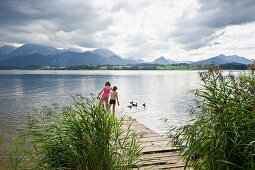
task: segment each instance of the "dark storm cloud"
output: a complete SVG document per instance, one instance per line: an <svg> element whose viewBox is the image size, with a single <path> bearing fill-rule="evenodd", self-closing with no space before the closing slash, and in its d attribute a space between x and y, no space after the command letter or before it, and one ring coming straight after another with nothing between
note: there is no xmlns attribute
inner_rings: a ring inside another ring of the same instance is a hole
<svg viewBox="0 0 255 170"><path fill-rule="evenodd" d="M56 37L56 32L62 31L66 33L73 32L67 38L70 44L74 43L76 45L81 46L85 44L89 46L93 46L97 43L93 40L93 34L99 31L105 30L112 22L112 18L98 14L98 10L87 1L83 0L70 1L64 0L0 0L0 42L7 42L11 41L21 43L38 42L42 38L37 36L38 34L47 39L48 39L49 43L58 44L57 40L65 39L65 37ZM48 42L44 40L46 44Z"/></svg>
<svg viewBox="0 0 255 170"><path fill-rule="evenodd" d="M196 17L187 19L187 16L185 16L177 23L178 30L174 32L173 36L178 42L184 45L188 49L197 49L211 44L208 44L225 33L216 33L228 26L233 25L239 25L249 23L255 21L255 0L213 0L209 1L205 0L199 0L200 7L199 8Z"/></svg>

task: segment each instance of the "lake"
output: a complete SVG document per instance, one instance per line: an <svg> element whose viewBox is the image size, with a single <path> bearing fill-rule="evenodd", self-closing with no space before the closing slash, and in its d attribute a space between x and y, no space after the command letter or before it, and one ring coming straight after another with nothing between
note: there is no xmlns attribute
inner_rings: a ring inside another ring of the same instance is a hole
<svg viewBox="0 0 255 170"><path fill-rule="evenodd" d="M198 71L121 71L70 71L22 70L6 71L2 70L0 73L0 130L4 136L4 142L6 146L10 142L10 138L15 135L18 127L26 122L26 116L33 113L33 109L37 109L43 106L49 106L54 103L58 103L61 106L68 105L72 101L70 96L76 93L81 94L88 98L92 92L97 95L104 86L106 81L110 81L112 85L118 86L118 89L120 105L116 111L122 114L125 113L161 135L166 135L171 125L182 126L191 117L187 111L189 106L193 105L192 96L189 91L200 87L198 77ZM133 101L139 105L131 110L127 107L130 101ZM147 104L145 108L141 105L144 103Z"/></svg>

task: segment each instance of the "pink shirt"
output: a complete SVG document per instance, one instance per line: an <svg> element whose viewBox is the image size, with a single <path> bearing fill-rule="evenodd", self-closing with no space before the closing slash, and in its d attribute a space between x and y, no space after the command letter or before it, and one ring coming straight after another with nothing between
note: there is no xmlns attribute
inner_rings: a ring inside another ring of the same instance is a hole
<svg viewBox="0 0 255 170"><path fill-rule="evenodd" d="M106 89L105 87L103 95L105 99L108 99L111 89Z"/></svg>

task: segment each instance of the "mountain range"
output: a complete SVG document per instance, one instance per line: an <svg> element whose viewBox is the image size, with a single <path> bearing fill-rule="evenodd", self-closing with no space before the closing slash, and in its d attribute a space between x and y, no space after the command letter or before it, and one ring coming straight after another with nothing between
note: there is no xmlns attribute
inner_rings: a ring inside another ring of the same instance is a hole
<svg viewBox="0 0 255 170"><path fill-rule="evenodd" d="M194 63L195 64L211 63L222 64L233 63L248 64L252 64L253 62L253 61L248 59L244 57L242 57L235 55L230 56L226 56L222 54L219 55L211 58L210 58L206 60L201 60Z"/></svg>
<svg viewBox="0 0 255 170"><path fill-rule="evenodd" d="M0 46L0 65L5 66L17 66L22 67L30 65L43 66L62 66L85 65L125 65L132 64L147 63L140 59L137 60L131 57L127 59L125 59L110 50L106 49L96 49L91 51L79 52L71 51L67 49L60 50L54 47L35 44L26 44L18 48L10 46ZM151 64L158 64L162 65L183 63L192 64L199 64L208 63L223 64L232 63L247 64L251 64L254 62L246 58L235 55L231 56L226 56L222 54L217 56L210 58L206 60L201 60L196 62L190 61L176 61L168 59L162 56L149 63Z"/></svg>
<svg viewBox="0 0 255 170"><path fill-rule="evenodd" d="M106 49L97 49L92 51L80 52L69 51L65 49L63 50L59 50L53 47L34 44L26 44L22 46L13 50L9 50L9 51L4 53L6 47L4 46L0 47L0 65L9 66L15 66L22 67L30 65L43 66L61 66L84 65L105 65L109 64L114 65L118 65L137 64L137 62L132 60L124 59L117 55L111 51Z"/></svg>
<svg viewBox="0 0 255 170"><path fill-rule="evenodd" d="M162 56L158 58L153 61L152 64L159 64L161 65L174 64L184 63L189 64L194 62L192 61L175 61L170 59L166 59L166 58Z"/></svg>

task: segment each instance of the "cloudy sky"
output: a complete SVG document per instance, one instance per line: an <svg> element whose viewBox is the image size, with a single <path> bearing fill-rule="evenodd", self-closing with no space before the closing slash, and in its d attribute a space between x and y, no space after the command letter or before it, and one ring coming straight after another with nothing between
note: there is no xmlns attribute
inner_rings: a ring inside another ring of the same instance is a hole
<svg viewBox="0 0 255 170"><path fill-rule="evenodd" d="M255 0L144 0L129 1L125 0L16 0L0 0L0 44L19 45L27 43L34 43L53 46L59 48L75 48L83 50L87 50L97 48L106 48L111 50L125 58L132 57L137 59L140 58L150 61L161 56L175 60L192 60L194 61L214 56L222 53L226 55L231 55L235 54L249 58L255 58Z"/></svg>

